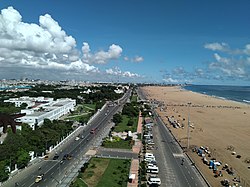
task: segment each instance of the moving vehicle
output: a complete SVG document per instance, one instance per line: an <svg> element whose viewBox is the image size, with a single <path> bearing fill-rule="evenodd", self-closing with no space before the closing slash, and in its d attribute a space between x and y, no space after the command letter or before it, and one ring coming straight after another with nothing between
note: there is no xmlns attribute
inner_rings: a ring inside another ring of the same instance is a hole
<svg viewBox="0 0 250 187"><path fill-rule="evenodd" d="M75 137L75 141L78 141L80 138L79 137Z"/></svg>
<svg viewBox="0 0 250 187"><path fill-rule="evenodd" d="M63 160L71 160L72 158L73 157L69 154L65 154L63 157Z"/></svg>
<svg viewBox="0 0 250 187"><path fill-rule="evenodd" d="M92 129L91 129L90 133L93 134L95 134L97 129L98 128L94 128Z"/></svg>
<svg viewBox="0 0 250 187"><path fill-rule="evenodd" d="M43 181L43 178L44 174L41 174L37 176L35 180L35 183L39 183L42 179Z"/></svg>

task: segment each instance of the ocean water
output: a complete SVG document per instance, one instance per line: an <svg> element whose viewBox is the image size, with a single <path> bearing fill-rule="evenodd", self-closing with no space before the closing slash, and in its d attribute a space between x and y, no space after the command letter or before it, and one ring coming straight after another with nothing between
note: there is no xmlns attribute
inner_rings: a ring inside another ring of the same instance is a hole
<svg viewBox="0 0 250 187"><path fill-rule="evenodd" d="M213 85L190 85L182 87L184 88L184 89L212 96L220 98L225 99L231 100L239 102L246 103L250 104L250 86L231 86Z"/></svg>

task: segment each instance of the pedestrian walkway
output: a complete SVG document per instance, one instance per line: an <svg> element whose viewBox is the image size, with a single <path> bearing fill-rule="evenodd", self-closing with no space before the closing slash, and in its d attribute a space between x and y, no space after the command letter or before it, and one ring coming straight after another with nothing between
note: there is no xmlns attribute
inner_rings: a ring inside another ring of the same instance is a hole
<svg viewBox="0 0 250 187"><path fill-rule="evenodd" d="M139 113L138 124L137 129L137 133L142 133L143 117L141 116L141 112Z"/></svg>
<svg viewBox="0 0 250 187"><path fill-rule="evenodd" d="M139 164L139 160L137 159L133 159L131 163L130 174L130 176L133 176L129 182L128 181L127 187L137 187L138 185L138 174Z"/></svg>
<svg viewBox="0 0 250 187"><path fill-rule="evenodd" d="M136 139L134 144L132 148L132 151L135 153L139 154L142 146L142 144L141 140ZM142 135L142 127L143 119L141 115L141 111L139 114L138 121L137 129L137 133Z"/></svg>
<svg viewBox="0 0 250 187"><path fill-rule="evenodd" d="M142 142L139 140L135 140L135 144L133 145L132 150L133 152L139 154L142 146Z"/></svg>
<svg viewBox="0 0 250 187"><path fill-rule="evenodd" d="M130 179L132 179L128 182L127 187L137 187L138 185L138 177L139 163L139 159L132 159L130 171ZM140 151L142 147L142 143L141 140L137 139L136 138L135 143L132 148L132 151L135 153L140 154ZM142 135L142 127L143 119L140 111L138 119L137 132L137 133Z"/></svg>

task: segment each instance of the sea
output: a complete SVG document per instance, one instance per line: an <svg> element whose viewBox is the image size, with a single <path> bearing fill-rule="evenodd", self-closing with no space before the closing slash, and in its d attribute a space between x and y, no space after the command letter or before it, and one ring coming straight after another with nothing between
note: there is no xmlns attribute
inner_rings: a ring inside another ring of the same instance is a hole
<svg viewBox="0 0 250 187"><path fill-rule="evenodd" d="M184 89L204 94L211 96L216 97L223 99L231 100L244 103L250 104L250 86L231 86L213 85L188 85L183 87Z"/></svg>

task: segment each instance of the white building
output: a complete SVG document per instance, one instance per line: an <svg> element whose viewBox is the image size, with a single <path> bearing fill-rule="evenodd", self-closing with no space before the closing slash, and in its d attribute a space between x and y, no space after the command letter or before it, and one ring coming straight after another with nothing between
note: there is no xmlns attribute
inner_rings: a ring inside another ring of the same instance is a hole
<svg viewBox="0 0 250 187"><path fill-rule="evenodd" d="M11 98L8 100L4 100L4 102L14 103L15 105L15 107L19 107L24 103L26 103L28 108L29 107L30 107L35 105L35 101L29 97L25 96L24 97L16 98Z"/></svg>
<svg viewBox="0 0 250 187"><path fill-rule="evenodd" d="M46 98L42 97L32 98L26 97L26 101L28 101L28 99L33 102L33 106L30 106L30 109L27 109L21 110L21 113L26 113L26 115L22 117L16 119L17 122L20 122L29 124L32 129L34 130L36 125L41 126L46 118L51 120L58 119L62 116L69 113L70 111L74 111L74 107L76 106L76 100L70 99L68 98L58 99L55 101L53 101L53 98ZM11 98L13 99L5 100L5 103L9 101L14 102L15 100L15 105L19 103L17 98Z"/></svg>

